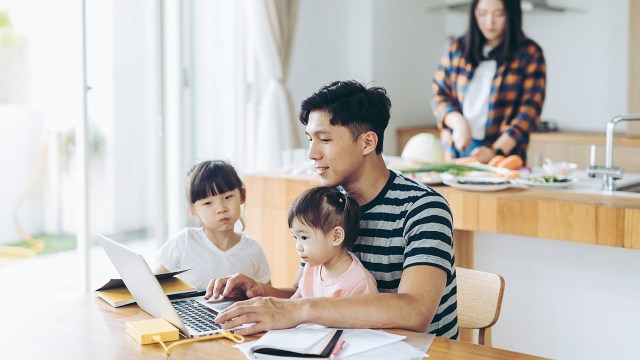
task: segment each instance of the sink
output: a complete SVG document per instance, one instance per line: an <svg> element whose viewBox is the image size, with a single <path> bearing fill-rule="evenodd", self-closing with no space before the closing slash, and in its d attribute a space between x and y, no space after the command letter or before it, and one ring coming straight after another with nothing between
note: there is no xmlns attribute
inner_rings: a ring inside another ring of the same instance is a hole
<svg viewBox="0 0 640 360"><path fill-rule="evenodd" d="M619 187L620 188L616 189L617 191L626 192L640 193L640 182L635 183L629 184Z"/></svg>

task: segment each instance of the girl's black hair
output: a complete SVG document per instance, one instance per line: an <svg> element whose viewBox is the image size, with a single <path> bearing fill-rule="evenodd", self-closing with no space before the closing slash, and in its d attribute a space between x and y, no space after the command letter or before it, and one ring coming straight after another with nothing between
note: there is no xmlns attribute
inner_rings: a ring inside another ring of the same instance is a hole
<svg viewBox="0 0 640 360"><path fill-rule="evenodd" d="M361 211L360 207L352 194L345 194L334 187L324 186L320 186L306 190L293 201L288 213L288 224L291 229L294 219L298 219L301 222L313 228L321 231L325 234L329 233L334 227L341 226L345 232L345 238L343 242L343 247L348 248L357 240L359 233L359 224L361 217Z"/></svg>
<svg viewBox="0 0 640 360"><path fill-rule="evenodd" d="M516 53L524 36L522 28L522 13L520 0L501 0L505 11L506 20L506 26L503 40L500 45L493 49L489 54L488 58L496 60L500 63L510 59L512 55ZM481 61L488 59L483 54L483 49L486 43L486 39L482 33L478 25L475 13L479 0L473 0L469 15L469 25L467 30L461 39L460 46L463 58L475 68Z"/></svg>
<svg viewBox="0 0 640 360"><path fill-rule="evenodd" d="M187 199L190 204L195 204L198 200L239 189L242 201L244 201L246 191L243 183L232 165L222 160L201 161L189 171L189 180L187 192Z"/></svg>

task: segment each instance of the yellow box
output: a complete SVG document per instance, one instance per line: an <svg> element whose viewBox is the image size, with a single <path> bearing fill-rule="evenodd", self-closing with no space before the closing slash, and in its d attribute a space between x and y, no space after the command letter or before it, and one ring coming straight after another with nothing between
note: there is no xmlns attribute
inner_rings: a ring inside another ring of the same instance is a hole
<svg viewBox="0 0 640 360"><path fill-rule="evenodd" d="M139 344L144 345L157 342L151 338L155 335L160 335L163 342L179 340L179 330L165 320L160 318L161 319L155 319L136 321L126 323L126 330L127 334L134 338Z"/></svg>

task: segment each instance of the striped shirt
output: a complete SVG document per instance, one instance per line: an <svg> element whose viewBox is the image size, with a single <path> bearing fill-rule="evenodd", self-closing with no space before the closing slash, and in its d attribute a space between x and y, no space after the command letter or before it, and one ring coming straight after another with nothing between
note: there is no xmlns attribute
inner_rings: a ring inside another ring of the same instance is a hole
<svg viewBox="0 0 640 360"><path fill-rule="evenodd" d="M504 132L516 141L516 147L509 153L519 155L525 161L530 135L538 126L545 96L546 76L546 65L542 49L532 39L524 38L519 49L508 61L498 62L496 73L491 84L488 114L483 145L490 147ZM433 79L431 104L440 129L445 129L444 118L448 113L456 111L462 114L462 106L466 92L476 69L465 60L460 49L462 37L450 44L447 54L443 56Z"/></svg>
<svg viewBox="0 0 640 360"><path fill-rule="evenodd" d="M427 331L441 337L457 339L458 335L456 288L456 278L452 237L452 216L447 202L441 195L430 188L394 172L390 170L390 176L385 186L378 196L369 203L362 206L363 215L360 224L360 235L351 250L374 276L377 281L378 290L382 293L393 293L397 292L403 270L416 265L434 266L443 270L447 276L446 286L434 318Z"/></svg>

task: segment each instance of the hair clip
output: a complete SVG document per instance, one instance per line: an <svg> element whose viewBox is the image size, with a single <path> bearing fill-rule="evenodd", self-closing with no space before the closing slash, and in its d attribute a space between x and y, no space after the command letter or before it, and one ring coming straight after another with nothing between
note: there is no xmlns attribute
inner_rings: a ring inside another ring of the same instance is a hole
<svg viewBox="0 0 640 360"><path fill-rule="evenodd" d="M339 199L340 204L341 203L343 202L343 198L341 196Z"/></svg>

